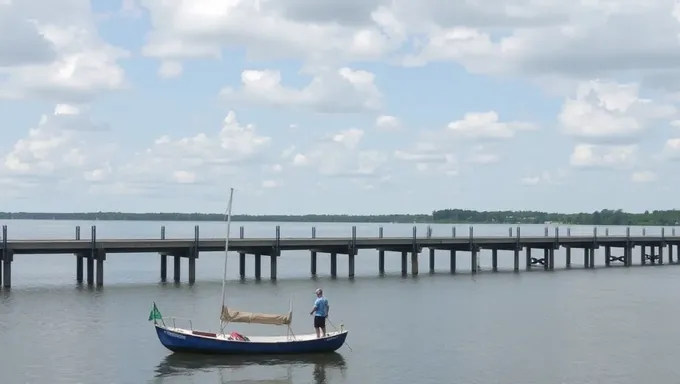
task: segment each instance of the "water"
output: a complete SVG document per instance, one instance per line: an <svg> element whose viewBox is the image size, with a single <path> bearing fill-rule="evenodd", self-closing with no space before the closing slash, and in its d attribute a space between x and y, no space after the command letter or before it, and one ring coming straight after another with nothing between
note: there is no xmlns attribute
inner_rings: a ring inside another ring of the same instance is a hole
<svg viewBox="0 0 680 384"><path fill-rule="evenodd" d="M68 383L399 383L603 383L676 382L680 374L673 364L680 359L680 335L673 329L680 312L675 293L680 287L680 269L674 266L636 268L578 269L582 258L574 257L574 270L565 270L512 273L512 252L499 252L500 273L448 275L448 254L442 251L436 265L440 274L401 278L399 255L386 254L387 277L377 277L377 258L374 252L362 251L356 260L356 280L348 281L346 257L338 256L338 280L328 278L328 256L319 256L320 279L310 280L308 253L284 253L279 263L278 282L237 281L237 257L229 259L228 305L254 311L285 312L290 298L294 301L294 332L313 332L309 315L316 287L323 287L331 305L330 322L349 329L348 345L329 357L293 357L284 359L177 356L162 348L147 317L154 300L163 314L191 318L195 328L215 329L218 320L222 267L222 254L202 254L197 263L197 283L193 286L158 283L159 259L156 255L109 255L105 269L105 288L98 290L75 286L75 257L67 255L14 257L12 290L0 296L0 381L4 384L49 382ZM84 239L92 222L9 221L10 238L73 237L75 225L82 225ZM97 237L158 237L160 222L97 222ZM350 233L350 224L316 224L318 236L338 236ZM194 223L167 223L167 237L192 237ZM275 223L246 223L246 237L273 235ZM281 224L283 236L309 236L312 223ZM237 329L244 334L278 334L282 329L244 324ZM508 235L508 226L475 226L475 235ZM412 225L385 225L385 236L410 235ZM217 223L200 223L203 236L220 236L223 225ZM378 234L377 226L358 224L358 236ZM543 226L522 226L522 234L543 235ZM451 234L451 226L433 226L434 235ZM469 271L469 256L459 258L458 270ZM572 227L572 234L591 234L593 227ZM490 255L482 252L480 262L484 270L490 269ZM564 264L563 254L556 253L556 268ZM427 257L421 257L421 271L427 271ZM660 234L660 228L647 228L647 234ZM458 235L467 234L467 226L458 226ZM625 233L625 228L611 228L610 233ZM263 276L268 276L268 263L263 262ZM641 233L642 228L630 228L633 234ZM247 271L252 277L252 258ZM425 226L418 226L419 233L425 233Z"/></svg>

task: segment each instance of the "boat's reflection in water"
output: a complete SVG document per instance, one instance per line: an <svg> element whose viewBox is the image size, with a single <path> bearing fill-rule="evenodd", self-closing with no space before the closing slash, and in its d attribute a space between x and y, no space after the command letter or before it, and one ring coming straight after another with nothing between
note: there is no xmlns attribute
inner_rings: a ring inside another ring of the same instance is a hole
<svg viewBox="0 0 680 384"><path fill-rule="evenodd" d="M331 371L338 371L343 378L346 370L346 361L340 353L332 353L308 355L226 356L195 354L174 353L165 357L156 368L156 383L163 383L165 378L180 376L196 376L204 373L217 372L220 384L233 384L237 383L250 384L275 384L294 383L294 377L303 382L310 382L308 377L300 377L308 374L311 367L312 383L319 384L330 384L328 376L332 375ZM286 372L285 376L274 379L263 379L270 375L266 373L269 367L273 370L279 367L285 368ZM248 369L252 372L245 378L240 375L236 378L237 371Z"/></svg>

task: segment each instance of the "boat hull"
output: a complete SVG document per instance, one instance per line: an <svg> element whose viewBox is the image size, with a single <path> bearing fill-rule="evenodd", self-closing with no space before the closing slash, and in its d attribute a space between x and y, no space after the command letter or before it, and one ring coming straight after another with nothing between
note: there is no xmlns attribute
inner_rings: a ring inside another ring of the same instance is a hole
<svg viewBox="0 0 680 384"><path fill-rule="evenodd" d="M344 331L324 337L315 339L276 341L248 341L230 340L175 331L157 324L155 326L159 340L164 347L176 353L196 353L242 355L273 354L296 354L329 353L338 350L345 342L348 332Z"/></svg>

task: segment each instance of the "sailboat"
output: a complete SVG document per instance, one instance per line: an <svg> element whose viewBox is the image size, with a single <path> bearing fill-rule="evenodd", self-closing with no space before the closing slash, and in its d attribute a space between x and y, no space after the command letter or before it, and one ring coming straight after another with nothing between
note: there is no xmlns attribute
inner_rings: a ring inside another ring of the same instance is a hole
<svg viewBox="0 0 680 384"><path fill-rule="evenodd" d="M180 352L247 355L258 354L295 354L328 353L336 351L345 344L348 332L343 326L319 338L314 333L298 335L293 334L291 327L293 314L291 299L288 314L277 314L246 312L230 308L225 303L226 293L227 259L229 248L229 240L233 195L234 189L230 187L230 193L227 211L227 222L225 246L225 255L222 285L222 298L219 331L214 332L194 330L191 320L188 328L176 327L176 320L183 320L171 317L164 318L154 301L149 321L153 320L157 335L162 345L173 352ZM287 326L287 335L277 336L246 336L237 332L225 333L225 327L231 323L242 323L281 326Z"/></svg>

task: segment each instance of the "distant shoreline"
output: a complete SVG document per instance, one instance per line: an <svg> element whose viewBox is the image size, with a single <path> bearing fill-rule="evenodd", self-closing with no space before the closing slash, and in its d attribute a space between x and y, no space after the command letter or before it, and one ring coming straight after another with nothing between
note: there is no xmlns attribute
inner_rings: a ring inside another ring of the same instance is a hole
<svg viewBox="0 0 680 384"><path fill-rule="evenodd" d="M452 209L434 211L430 214L351 215L316 214L296 215L233 215L231 220L239 222L305 222L328 223L421 223L444 224L530 224L593 225L680 225L680 210L670 210L639 213L630 213L619 210L603 210L590 213L552 213L536 211L480 211ZM97 220L108 221L186 221L219 222L224 221L224 214L210 213L139 213L105 212L62 213L46 212L0 212L0 220L76 220L93 221Z"/></svg>

